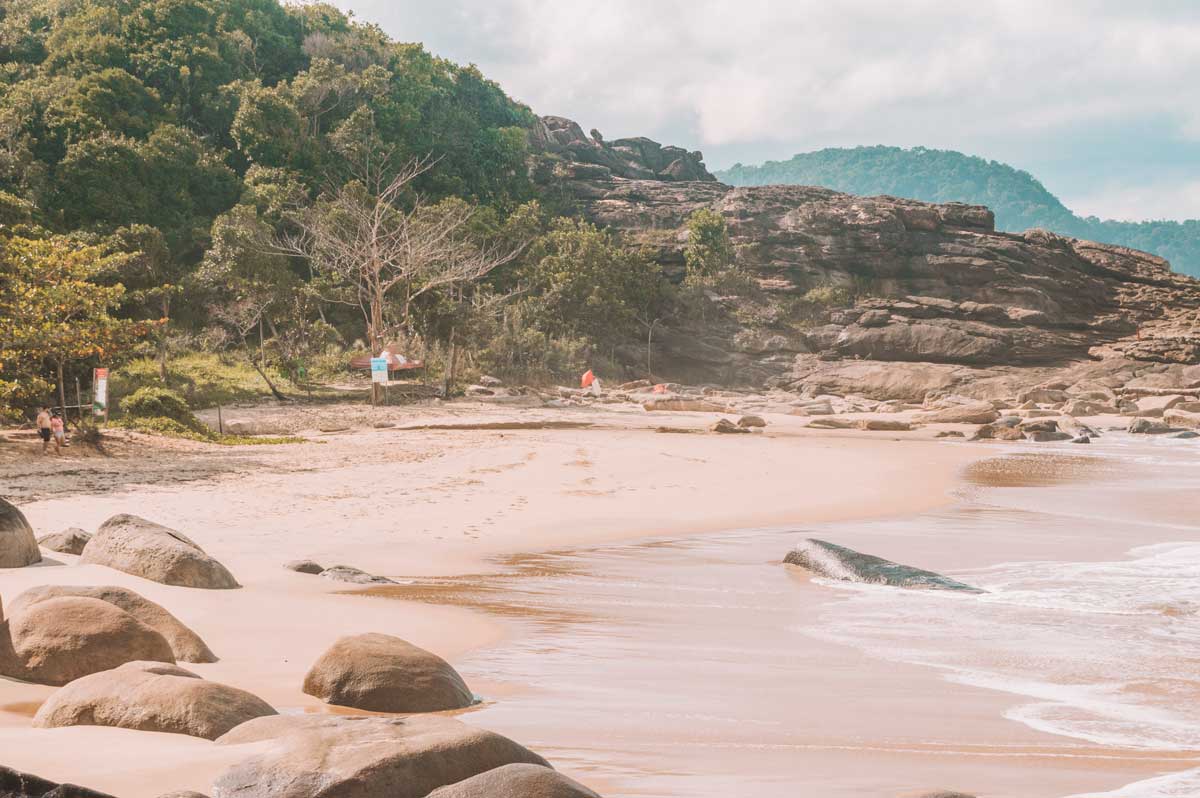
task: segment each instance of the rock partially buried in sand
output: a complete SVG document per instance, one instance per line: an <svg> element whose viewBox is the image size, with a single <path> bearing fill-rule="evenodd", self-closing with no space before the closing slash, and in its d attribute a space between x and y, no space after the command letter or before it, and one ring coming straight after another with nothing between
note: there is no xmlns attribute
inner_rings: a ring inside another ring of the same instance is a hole
<svg viewBox="0 0 1200 798"><path fill-rule="evenodd" d="M737 422L738 426L744 428L764 428L768 425L765 420L759 416L753 415L744 415Z"/></svg>
<svg viewBox="0 0 1200 798"><path fill-rule="evenodd" d="M42 557L32 529L22 512L14 505L0 497L0 568L20 568L40 562Z"/></svg>
<svg viewBox="0 0 1200 798"><path fill-rule="evenodd" d="M806 539L785 557L784 562L804 568L816 574L837 580L909 588L945 590L975 593L986 592L936 573L897 563L862 553L818 539Z"/></svg>
<svg viewBox="0 0 1200 798"><path fill-rule="evenodd" d="M0 764L0 797L5 798L114 798L111 795L70 784L60 784L29 774L20 772L4 766Z"/></svg>
<svg viewBox="0 0 1200 798"><path fill-rule="evenodd" d="M124 610L100 599L80 596L64 596L37 601L7 620L11 646L7 656L0 651L0 674L41 684L62 685L86 675L115 668L127 662L141 660L174 663L174 655L168 642L162 635Z"/></svg>
<svg viewBox="0 0 1200 798"><path fill-rule="evenodd" d="M275 740L265 751L257 745L255 755L224 772L214 783L213 798L416 798L424 798L435 789L508 764L525 763L549 767L546 760L506 737L438 715L397 718L354 718L312 715L266 717L248 721L220 738L217 745L235 745Z"/></svg>
<svg viewBox="0 0 1200 798"><path fill-rule="evenodd" d="M49 728L90 725L179 734L214 740L242 723L255 718L277 714L273 708L257 697L243 690L206 680L178 666L154 662L130 662L112 670L92 674L73 681L53 694L39 709L33 720L34 727Z"/></svg>
<svg viewBox="0 0 1200 798"><path fill-rule="evenodd" d="M727 419L723 418L717 421L709 427L709 431L720 434L744 434L750 432L749 428L745 428L737 425Z"/></svg>
<svg viewBox="0 0 1200 798"><path fill-rule="evenodd" d="M205 553L201 547L179 532L133 515L121 514L106 520L83 550L81 562L107 566L130 574L168 585L209 589L231 589L241 587L229 571L220 563Z"/></svg>
<svg viewBox="0 0 1200 798"><path fill-rule="evenodd" d="M335 565L321 571L320 576L327 579L354 584L377 584L381 585L392 584L397 584L394 580L381 576L373 575L354 567L346 565Z"/></svg>
<svg viewBox="0 0 1200 798"><path fill-rule="evenodd" d="M700 412L729 412L729 407L704 400L673 398L663 398L661 399L651 399L643 403L643 408L647 411Z"/></svg>
<svg viewBox="0 0 1200 798"><path fill-rule="evenodd" d="M552 769L530 764L511 764L490 770L465 780L436 790L429 794L428 798L601 798L597 793Z"/></svg>
<svg viewBox="0 0 1200 798"><path fill-rule="evenodd" d="M161 635L168 642L176 661L195 663L216 663L217 658L201 638L164 608L131 590L116 586L41 586L28 589L18 596L9 607L10 614L15 615L43 600L70 596L92 598L107 602L126 612Z"/></svg>
<svg viewBox="0 0 1200 798"><path fill-rule="evenodd" d="M284 568L293 571L300 573L314 575L322 573L325 570L324 567L312 560L296 560L285 563Z"/></svg>
<svg viewBox="0 0 1200 798"><path fill-rule="evenodd" d="M974 402L974 403L959 405L921 414L919 420L926 423L955 423L988 424L999 418L1000 414L990 402Z"/></svg>
<svg viewBox="0 0 1200 798"><path fill-rule="evenodd" d="M92 536L84 530L76 527L72 527L56 533L51 533L37 538L38 546L60 553L74 555L80 555Z"/></svg>
<svg viewBox="0 0 1200 798"><path fill-rule="evenodd" d="M339 638L314 664L304 680L303 691L331 704L373 711L402 713L431 712L464 708L474 703L473 695L459 674L442 658L397 637L374 633Z"/></svg>
<svg viewBox="0 0 1200 798"><path fill-rule="evenodd" d="M912 431L912 425L907 422L894 420L876 419L862 419L857 422L859 429L866 431Z"/></svg>

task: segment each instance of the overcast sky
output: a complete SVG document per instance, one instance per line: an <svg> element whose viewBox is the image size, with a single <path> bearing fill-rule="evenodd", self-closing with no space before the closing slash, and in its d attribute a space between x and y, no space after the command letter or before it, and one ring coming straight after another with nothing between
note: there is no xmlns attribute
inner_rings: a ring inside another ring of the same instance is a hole
<svg viewBox="0 0 1200 798"><path fill-rule="evenodd" d="M432 52L478 67L538 113L568 116L610 138L638 135L703 151L710 169L782 158L821 147L878 144L947 148L995 159L1029 170L1076 212L1123 219L1200 217L1200 0L973 2L775 0L335 0L362 20L376 22L397 40L423 41Z"/></svg>

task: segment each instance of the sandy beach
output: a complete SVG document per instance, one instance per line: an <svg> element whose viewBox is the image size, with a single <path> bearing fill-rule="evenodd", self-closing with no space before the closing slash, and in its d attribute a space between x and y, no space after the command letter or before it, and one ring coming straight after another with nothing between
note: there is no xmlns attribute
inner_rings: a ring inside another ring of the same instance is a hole
<svg viewBox="0 0 1200 798"><path fill-rule="evenodd" d="M660 425L703 431L711 416L600 409L563 411L502 409L465 404L372 410L377 429L352 413L351 430L322 432L317 419L304 444L227 448L118 437L104 456L28 457L21 440L0 444L0 491L20 505L39 534L75 525L90 530L115 513L133 512L186 533L231 569L244 588L222 592L169 587L50 552L41 566L0 572L0 596L9 601L27 587L45 584L124 585L165 606L206 640L221 661L189 667L200 675L254 692L284 713L331 711L299 689L308 666L339 635L372 631L397 635L449 658L485 702L460 717L525 743L607 796L736 795L741 773L765 796L824 784L824 795L899 796L923 789L956 787L989 796L1058 796L1110 788L1189 766L1195 754L1083 743L1006 718L1016 701L1009 692L947 680L929 664L895 661L827 634L806 632L800 644L787 629L840 624L842 593L777 564L802 529L821 529L864 551L955 573L1011 561L1118 557L1138 542L1106 527L1097 534L998 535L964 498L1004 481L979 462L1022 448L934 439L938 426L905 433L807 430L797 417L771 417L765 431L751 435L661 434ZM248 752L194 738L105 728L30 729L30 716L54 689L0 678L0 748L7 766L133 798L179 789L208 790L213 778ZM1094 484L1121 455L1019 465L1018 493L1044 484ZM403 582L399 587L366 590L284 570L283 562L300 558L356 566ZM1192 524L1172 485L1166 502L1147 495L1163 523ZM721 585L741 602L699 601ZM955 523L926 521L954 507ZM700 640L712 656L694 659Z"/></svg>

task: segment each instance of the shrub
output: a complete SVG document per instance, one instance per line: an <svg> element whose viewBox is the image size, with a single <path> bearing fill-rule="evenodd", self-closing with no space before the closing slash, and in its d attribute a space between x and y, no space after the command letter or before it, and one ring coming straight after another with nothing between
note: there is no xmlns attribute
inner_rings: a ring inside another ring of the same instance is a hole
<svg viewBox="0 0 1200 798"><path fill-rule="evenodd" d="M146 386L138 389L121 401L120 408L127 415L140 418L161 418L168 419L189 427L193 426L198 422L183 398L172 390L162 387Z"/></svg>

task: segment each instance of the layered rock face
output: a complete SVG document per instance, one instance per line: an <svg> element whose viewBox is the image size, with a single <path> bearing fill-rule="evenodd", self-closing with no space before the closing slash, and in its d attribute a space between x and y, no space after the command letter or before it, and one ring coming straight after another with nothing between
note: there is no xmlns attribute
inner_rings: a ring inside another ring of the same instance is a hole
<svg viewBox="0 0 1200 798"><path fill-rule="evenodd" d="M927 394L952 392L997 395L1052 379L1067 369L1069 383L1098 378L1113 388L1149 374L1170 374L1166 381L1181 384L1181 368L1200 363L1200 281L1173 272L1162 258L1120 247L1064 238L1038 229L1019 234L996 232L992 212L981 206L931 204L889 197L857 197L811 186L729 187L713 181L696 158L695 168L662 175L650 162L635 160L636 169L610 164L610 146L582 136L577 127L552 117L546 128L566 142L556 148L553 174L535 168L535 175L594 222L623 232L629 242L648 248L672 278L683 277L687 218L698 208L712 208L724 217L737 252L737 263L758 286L738 296L709 295L715 310L703 320L663 331L655 357L666 377L741 387L782 387L815 394L856 392L874 398L922 401Z"/></svg>

